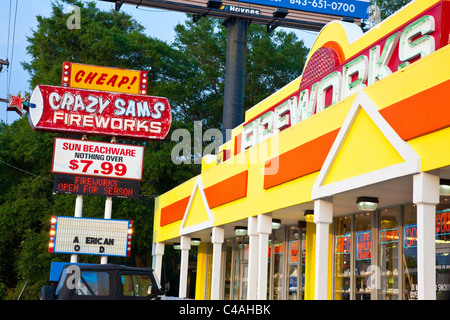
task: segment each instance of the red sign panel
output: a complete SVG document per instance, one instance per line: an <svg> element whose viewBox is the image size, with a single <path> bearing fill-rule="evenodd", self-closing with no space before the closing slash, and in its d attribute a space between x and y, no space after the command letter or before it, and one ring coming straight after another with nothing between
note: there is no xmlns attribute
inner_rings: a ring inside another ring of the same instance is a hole
<svg viewBox="0 0 450 320"><path fill-rule="evenodd" d="M130 138L154 140L163 140L169 132L172 118L170 106L167 98L89 90L42 85L38 85L34 90L30 100L29 117L30 123L33 129L39 130L91 135L103 135Z"/></svg>

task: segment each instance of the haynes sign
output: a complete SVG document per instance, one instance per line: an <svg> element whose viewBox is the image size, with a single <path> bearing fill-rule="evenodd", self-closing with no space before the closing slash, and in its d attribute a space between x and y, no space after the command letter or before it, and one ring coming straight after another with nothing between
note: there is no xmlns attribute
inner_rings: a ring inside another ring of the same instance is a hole
<svg viewBox="0 0 450 320"><path fill-rule="evenodd" d="M368 15L369 0L343 0L339 1L327 0L275 0L277 1L269 0L239 0L242 2L246 2L252 4L258 4L267 6L271 6L279 8L283 8L326 14L341 16L346 16L367 19Z"/></svg>
<svg viewBox="0 0 450 320"><path fill-rule="evenodd" d="M335 22L324 28L313 48L304 70L298 90L282 101L253 116L243 124L240 151L247 149L291 126L302 121L396 72L399 72L408 65L425 57L442 47L448 44L449 30L449 25L443 17L450 12L449 2L443 1L437 1L412 19L398 26L392 31L372 42L366 41L367 46L357 53L347 57L345 50L359 38L363 37L361 30L356 25L344 22ZM330 33L339 34L339 28L344 29L346 33L345 43L329 39ZM365 39L371 39L370 35L378 32L390 21L385 22L363 35ZM326 39L320 39L322 33Z"/></svg>
<svg viewBox="0 0 450 320"><path fill-rule="evenodd" d="M172 118L170 106L167 98L141 95L135 95L82 89L68 88L44 85L38 85L34 90L30 98L29 119L32 128L38 130L62 132L69 133L113 136L125 138L130 138L154 140L163 140L169 132Z"/></svg>

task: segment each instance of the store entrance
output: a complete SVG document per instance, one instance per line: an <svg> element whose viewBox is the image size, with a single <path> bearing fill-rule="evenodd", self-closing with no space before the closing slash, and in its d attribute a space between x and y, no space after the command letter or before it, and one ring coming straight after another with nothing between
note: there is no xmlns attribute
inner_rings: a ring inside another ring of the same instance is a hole
<svg viewBox="0 0 450 320"><path fill-rule="evenodd" d="M283 226L279 229L274 229L269 238L268 255L268 264L267 299L272 300L297 300L304 299L305 262L306 250L306 227L293 226L285 227ZM224 257L224 269L223 296L225 300L243 300L247 299L248 277L249 240L248 236L226 239L223 253Z"/></svg>
<svg viewBox="0 0 450 320"><path fill-rule="evenodd" d="M437 244L436 251L436 300L450 300L450 245L447 244L443 246Z"/></svg>

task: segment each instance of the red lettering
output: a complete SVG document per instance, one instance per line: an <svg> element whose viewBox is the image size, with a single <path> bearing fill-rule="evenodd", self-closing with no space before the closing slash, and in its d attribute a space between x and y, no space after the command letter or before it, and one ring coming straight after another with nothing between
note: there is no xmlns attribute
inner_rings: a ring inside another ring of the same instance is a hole
<svg viewBox="0 0 450 320"><path fill-rule="evenodd" d="M120 82L118 84L119 89L121 86L122 85L123 85L129 82L129 78L125 76L120 80Z"/></svg>
<svg viewBox="0 0 450 320"><path fill-rule="evenodd" d="M115 85L116 80L117 82L118 77L119 76L115 75L111 77L106 84L107 86L111 86L114 87Z"/></svg>
<svg viewBox="0 0 450 320"><path fill-rule="evenodd" d="M106 73L102 73L100 77L97 79L96 84L99 85L103 85L104 82L107 76L107 74Z"/></svg>
<svg viewBox="0 0 450 320"><path fill-rule="evenodd" d="M86 73L82 70L81 70L77 72L74 78L75 82L77 82L77 83L82 81L82 79L85 74Z"/></svg>
<svg viewBox="0 0 450 320"><path fill-rule="evenodd" d="M84 81L84 83L87 83L92 84L92 82L98 74L98 73L95 72L95 73L90 72L86 77Z"/></svg>

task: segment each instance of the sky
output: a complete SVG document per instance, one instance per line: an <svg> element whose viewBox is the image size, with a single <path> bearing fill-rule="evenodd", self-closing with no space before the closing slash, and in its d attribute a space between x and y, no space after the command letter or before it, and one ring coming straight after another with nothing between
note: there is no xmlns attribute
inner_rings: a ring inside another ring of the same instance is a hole
<svg viewBox="0 0 450 320"><path fill-rule="evenodd" d="M7 99L9 94L16 95L21 91L33 92L29 85L30 75L22 67L21 62L29 62L31 58L26 51L28 37L32 35L32 30L37 30L37 15L47 17L51 16L51 6L52 0L0 0L0 59L9 60L10 64L9 68L4 67L0 75L0 98ZM185 22L188 18L184 13L143 7L136 8L136 6L124 4L120 10L128 13L145 28L145 34L170 43L176 38L174 29L177 24ZM296 33L298 38L304 41L305 46L310 48L319 33L293 29L279 28ZM16 112L6 110L7 104L0 101L0 121L11 123L19 118ZM114 4L106 1L96 0L96 4L99 9L108 11L114 8ZM8 89L8 78L9 80L9 92ZM81 17L81 28L82 26L82 15Z"/></svg>

